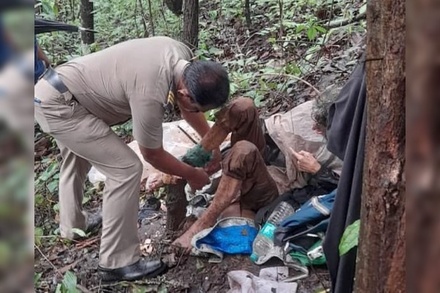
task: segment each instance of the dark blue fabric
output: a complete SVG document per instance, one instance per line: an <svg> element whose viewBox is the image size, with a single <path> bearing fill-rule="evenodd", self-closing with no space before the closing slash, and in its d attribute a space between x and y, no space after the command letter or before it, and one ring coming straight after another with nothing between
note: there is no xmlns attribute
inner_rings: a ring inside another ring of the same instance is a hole
<svg viewBox="0 0 440 293"><path fill-rule="evenodd" d="M35 62L34 71L34 83L36 83L37 82L39 77L43 74L45 70L45 66L43 61L39 59L38 58L37 54L38 46L37 40L35 37L34 52L34 58Z"/></svg>
<svg viewBox="0 0 440 293"><path fill-rule="evenodd" d="M319 211L312 205L311 200L309 200L298 210L292 215L283 220L280 224L280 227L294 227L304 225L304 223L309 223L315 221L316 218L320 220L328 217L324 215ZM335 189L334 191L326 195L319 196L318 199L319 203L324 206L331 211L335 199L336 191Z"/></svg>
<svg viewBox="0 0 440 293"><path fill-rule="evenodd" d="M217 226L207 235L203 238L198 240L196 243L196 247L198 247L202 244L208 245L215 250L220 251L227 254L252 254L252 245L254 240L257 235L258 231L255 227L252 227L248 225L241 225L239 226L221 227Z"/></svg>
<svg viewBox="0 0 440 293"><path fill-rule="evenodd" d="M302 232L307 229L307 227L318 225L319 226L315 228L321 228L321 231L313 231L316 232L325 232L328 222L327 220L324 225L319 225L322 221L327 219L330 215L324 215L312 205L312 198L302 205L301 208L296 211L290 216L284 219L280 224L275 231L274 236L275 237L274 241L276 245L282 245L289 238L297 234ZM333 208L333 205L335 200L337 189L328 194L317 197L320 204L325 207L331 212Z"/></svg>
<svg viewBox="0 0 440 293"><path fill-rule="evenodd" d="M0 18L0 68L2 68L10 58L12 54L12 50L10 46L7 41L6 34L2 19Z"/></svg>

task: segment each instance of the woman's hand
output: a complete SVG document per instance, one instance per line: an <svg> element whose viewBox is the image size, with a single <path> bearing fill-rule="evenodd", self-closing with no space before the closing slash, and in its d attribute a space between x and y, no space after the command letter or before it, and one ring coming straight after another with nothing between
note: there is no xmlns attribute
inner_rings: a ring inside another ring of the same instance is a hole
<svg viewBox="0 0 440 293"><path fill-rule="evenodd" d="M303 172L314 174L315 174L321 169L321 165L320 164L314 156L310 153L305 151L301 151L298 153L294 150L291 147L290 149L296 159L296 164L299 170Z"/></svg>

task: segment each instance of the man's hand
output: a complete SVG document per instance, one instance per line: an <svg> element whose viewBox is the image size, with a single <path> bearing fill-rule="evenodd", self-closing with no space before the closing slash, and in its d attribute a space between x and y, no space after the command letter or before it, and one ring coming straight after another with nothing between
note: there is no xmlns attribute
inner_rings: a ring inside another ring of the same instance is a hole
<svg viewBox="0 0 440 293"><path fill-rule="evenodd" d="M211 160L204 168L208 175L211 175L215 173L221 169L221 164L222 158L221 153L219 148L218 148L214 150L212 154L213 155Z"/></svg>
<svg viewBox="0 0 440 293"><path fill-rule="evenodd" d="M300 171L308 173L315 174L321 169L321 165L311 153L305 151L301 151L298 153L294 150L291 147L290 149L297 161L296 162L299 171Z"/></svg>
<svg viewBox="0 0 440 293"><path fill-rule="evenodd" d="M149 193L153 192L161 187L165 185L174 184L176 184L179 177L162 173L152 173L148 178L146 184L146 192Z"/></svg>
<svg viewBox="0 0 440 293"><path fill-rule="evenodd" d="M208 175L203 169L199 168L194 168L194 171L189 178L187 178L188 183L193 191L202 189L205 186L210 183L210 180Z"/></svg>

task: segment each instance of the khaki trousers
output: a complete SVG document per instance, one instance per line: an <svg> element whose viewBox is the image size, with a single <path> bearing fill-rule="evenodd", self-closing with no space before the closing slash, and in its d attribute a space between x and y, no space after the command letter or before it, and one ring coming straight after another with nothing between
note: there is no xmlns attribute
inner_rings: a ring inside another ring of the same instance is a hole
<svg viewBox="0 0 440 293"><path fill-rule="evenodd" d="M100 256L99 265L105 268L118 268L132 264L140 259L140 250L137 229L137 217L139 205L140 180L142 172L142 163L134 152L113 132L109 126L100 119L89 112L77 102L69 92L61 94L42 78L35 87L35 117L44 132L51 134L55 139L60 149L63 160L61 168L59 190L60 216L60 229L62 237L73 238L72 228L85 229L86 220L82 207L84 184L88 171L92 165L106 176L102 209L103 223L100 250Z"/></svg>

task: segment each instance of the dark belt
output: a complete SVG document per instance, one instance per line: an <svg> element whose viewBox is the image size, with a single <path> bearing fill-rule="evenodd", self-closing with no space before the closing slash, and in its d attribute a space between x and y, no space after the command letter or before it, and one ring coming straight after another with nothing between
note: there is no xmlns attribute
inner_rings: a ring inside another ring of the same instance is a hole
<svg viewBox="0 0 440 293"><path fill-rule="evenodd" d="M48 67L42 77L43 78L52 86L58 91L62 94L68 92L69 90L60 78L58 74L53 68L49 67Z"/></svg>

